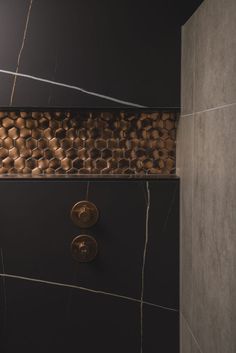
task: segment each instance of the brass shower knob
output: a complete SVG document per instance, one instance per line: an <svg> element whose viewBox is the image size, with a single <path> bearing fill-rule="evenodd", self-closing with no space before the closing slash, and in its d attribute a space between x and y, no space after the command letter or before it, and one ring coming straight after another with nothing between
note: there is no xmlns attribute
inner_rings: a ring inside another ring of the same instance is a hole
<svg viewBox="0 0 236 353"><path fill-rule="evenodd" d="M71 250L73 258L77 261L86 263L87 262L91 262L96 256L98 251L98 247L97 242L92 236L86 235L80 235L73 239L73 240L71 244Z"/></svg>
<svg viewBox="0 0 236 353"><path fill-rule="evenodd" d="M81 228L87 228L91 227L97 222L99 215L99 213L97 207L92 203L88 201L80 201L74 205L71 211L71 218L74 223Z"/></svg>

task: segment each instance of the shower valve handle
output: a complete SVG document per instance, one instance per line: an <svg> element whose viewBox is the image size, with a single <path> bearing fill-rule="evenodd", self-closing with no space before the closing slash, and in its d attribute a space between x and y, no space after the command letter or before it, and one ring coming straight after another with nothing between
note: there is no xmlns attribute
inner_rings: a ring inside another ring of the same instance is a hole
<svg viewBox="0 0 236 353"><path fill-rule="evenodd" d="M90 262L95 259L96 256L98 251L98 246L96 240L92 236L88 235L80 235L76 237L72 241L71 245L71 249L72 255L75 260L79 262Z"/></svg>
<svg viewBox="0 0 236 353"><path fill-rule="evenodd" d="M97 220L98 220L99 214L97 207L91 202L87 201L80 201L74 205L71 211L71 218L75 225L79 226L81 228L87 228L91 227L96 224Z"/></svg>

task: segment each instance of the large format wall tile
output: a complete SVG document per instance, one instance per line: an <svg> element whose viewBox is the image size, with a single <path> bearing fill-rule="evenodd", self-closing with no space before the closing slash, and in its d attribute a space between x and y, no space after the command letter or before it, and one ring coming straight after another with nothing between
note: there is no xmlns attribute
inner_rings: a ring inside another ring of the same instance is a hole
<svg viewBox="0 0 236 353"><path fill-rule="evenodd" d="M235 282L236 270L235 262L236 254L235 238L236 230L235 212L236 206L236 185L234 169L236 162L236 153L233 147L235 139L236 127L236 108L231 106L223 109L197 114L194 120L194 168L191 164L191 156L187 156L190 163L189 170L183 171L181 215L182 225L182 290L181 309L200 345L204 353L231 353L235 352L236 346L235 334L236 328L235 307L236 299L236 286ZM192 203L192 221L188 209L183 206L186 200L190 211ZM193 176L190 180L183 179L193 171ZM191 118L187 118L189 124L193 123ZM193 196L193 203L190 202Z"/></svg>
<svg viewBox="0 0 236 353"><path fill-rule="evenodd" d="M24 181L19 186L19 181L1 181L0 186L4 206L1 212L1 234L0 239L4 254L5 269L7 273L26 276L51 281L74 284L91 288L120 294L135 298L140 298L141 286L141 275L143 251L145 232L146 207L145 200L145 191L141 182L117 182L113 181L97 182L81 182L71 180L67 181ZM86 199L87 187L89 187L88 199L98 207L100 214L99 221L93 228L82 230L74 225L70 217L70 210L76 202ZM74 237L80 234L88 234L94 236L98 243L99 254L93 262L88 264L78 264L71 258L70 245ZM132 207L135 201L136 208Z"/></svg>
<svg viewBox="0 0 236 353"><path fill-rule="evenodd" d="M235 281L236 271L235 261L236 255L235 235L236 231L235 211L236 207L236 181L235 177L236 153L233 147L235 141L236 125L236 107L229 107L221 110L199 114L196 118L195 125L195 157L196 163L194 179L194 205L192 247L192 265L193 270L192 291L192 302L190 308L185 310L185 314L190 322L202 348L203 352L208 353L212 352L219 353L233 353L236 349L236 341L235 337L236 327L236 285Z"/></svg>
<svg viewBox="0 0 236 353"><path fill-rule="evenodd" d="M0 5L0 69L15 71L66 84L74 85L93 92L123 100L119 102L96 97L61 87L45 85L42 93L42 85L31 80L24 80L17 78L13 100L13 105L25 106L44 105L103 107L122 107L129 102L150 107L180 107L180 55L181 25L185 20L203 0L185 1L156 1L152 0L145 4L134 0L121 1L115 5L109 1L98 2L94 0L83 1L73 0L42 0L38 1L28 0L1 0ZM5 104L0 94L0 106ZM5 85L0 76L0 86ZM19 63L16 62L19 55Z"/></svg>
<svg viewBox="0 0 236 353"><path fill-rule="evenodd" d="M197 10L192 19L194 23L189 28L189 21L185 29L190 37L193 30L195 39L193 76L194 74L193 87L194 116L181 117L177 134L177 174L181 176L181 309L203 353L233 353L236 349L236 341L235 337L236 327L236 290L235 277L236 265L235 261L236 255L235 237L236 231L236 223L234 214L236 206L235 198L236 188L235 173L236 155L235 151L236 115L236 86L234 81L236 44L235 36L236 4L234 0L205 0L201 7ZM182 324L182 353L191 351L191 346L186 333L186 325ZM185 33L183 37L183 55L187 55L188 38ZM182 65L182 76L186 78L189 74L188 66ZM182 95L188 94L184 85ZM209 108L215 108L209 111L205 111Z"/></svg>
<svg viewBox="0 0 236 353"><path fill-rule="evenodd" d="M130 102L147 106L179 106L180 26L180 18L182 14L179 10L179 4L173 3L171 10L160 2L151 2L148 7L133 1L121 3L117 7L106 1L98 5L97 1L92 0L85 2L71 1L42 0L33 2L29 20L28 28L20 63L19 71L51 80L81 87L88 90ZM72 105L77 106L122 106L124 104L101 99L97 100L92 96L87 96L76 92L71 94L71 90L55 87L45 86L44 94L40 97L41 89L40 85L34 85L33 99L26 93L31 85L29 80L23 83L27 90L22 89L23 82L17 79L16 89L13 104L32 106L34 104L53 105L55 101L64 106ZM48 103L50 94L54 99ZM142 25L144 20L146 25Z"/></svg>
<svg viewBox="0 0 236 353"><path fill-rule="evenodd" d="M39 353L72 350L79 345L83 352L91 353L95 346L104 352L140 352L142 346L144 353L155 352L157 347L164 353L179 353L178 274L178 201L179 179L165 180L95 180L8 180L3 178L0 182L1 203L0 266L0 342L3 346L3 353L14 352L16 346L28 353L34 351ZM75 236L87 233L98 241L98 255L92 263L78 263L71 256L70 245ZM87 229L81 229L74 225L70 217L70 211L75 202L87 199L96 205L100 214L97 224Z"/></svg>
<svg viewBox="0 0 236 353"><path fill-rule="evenodd" d="M195 21L195 38L196 42L195 53L195 81L194 88L195 112L204 110L210 108L236 102L236 83L233 79L236 67L235 54L236 56L236 39L235 32L236 10L236 2L233 0L206 0L194 15Z"/></svg>
<svg viewBox="0 0 236 353"><path fill-rule="evenodd" d="M159 305L178 310L178 280L179 276L178 259L178 193L179 189L178 180L150 182L151 203L149 213L149 228L146 230L146 184L141 181L103 181L80 182L76 181L47 181L37 182L37 189L34 182L24 181L19 188L19 182L1 180L0 184L3 207L1 214L2 233L0 238L4 257L5 271L11 274L70 284L75 284L140 299L141 283L145 235L149 238L145 267L144 300ZM75 236L83 233L92 235L97 239L99 250L99 255L92 264L77 264L72 260L70 250L70 243ZM73 224L70 218L70 210L75 203L86 198L87 188L89 200L96 204L100 212L99 222L92 228L87 230L81 230Z"/></svg>

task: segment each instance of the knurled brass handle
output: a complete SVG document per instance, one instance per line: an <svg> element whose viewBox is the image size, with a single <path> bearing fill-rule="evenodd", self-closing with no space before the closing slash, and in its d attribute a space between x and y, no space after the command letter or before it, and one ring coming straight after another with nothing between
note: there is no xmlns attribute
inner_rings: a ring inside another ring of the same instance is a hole
<svg viewBox="0 0 236 353"><path fill-rule="evenodd" d="M71 246L71 250L73 258L77 261L87 263L85 262L90 262L95 259L96 256L98 251L98 247L97 242L92 236L86 235L80 235L76 237L72 240Z"/></svg>
<svg viewBox="0 0 236 353"><path fill-rule="evenodd" d="M71 211L71 218L74 223L75 224L81 228L87 228L91 227L97 222L99 215L98 209L97 208L92 202L86 201L80 201L74 205Z"/></svg>

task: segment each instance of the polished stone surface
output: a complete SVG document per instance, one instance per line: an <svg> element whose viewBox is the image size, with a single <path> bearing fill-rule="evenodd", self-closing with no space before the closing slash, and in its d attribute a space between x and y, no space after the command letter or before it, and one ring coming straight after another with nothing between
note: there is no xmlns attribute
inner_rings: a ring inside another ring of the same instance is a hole
<svg viewBox="0 0 236 353"><path fill-rule="evenodd" d="M175 2L151 1L148 5L133 0L120 3L116 6L108 1L100 3L94 0L80 3L76 0L64 1L48 0L33 1L30 8L31 1L22 0L20 5L18 0L11 0L0 3L1 34L0 39L1 50L0 57L0 69L16 71L18 65L18 72L49 80L79 87L89 91L136 104L147 106L173 107L180 106L179 88L180 82L180 26L199 4L202 0ZM127 105L117 102L81 92L26 78L17 77L13 101L13 105L29 106L36 105L45 105L113 107ZM24 31L28 16L27 30L24 37ZM5 105L5 100L0 100L0 105ZM20 60L17 66L17 58L19 54Z"/></svg>
<svg viewBox="0 0 236 353"><path fill-rule="evenodd" d="M9 105L12 89L14 78L13 76L10 76L0 73L0 80L1 84L0 85L0 89L1 105L3 106L7 106Z"/></svg>
<svg viewBox="0 0 236 353"><path fill-rule="evenodd" d="M149 302L178 310L179 306L179 231L179 181L171 182L163 180L162 182L149 181L150 197L149 224L149 234L147 250L147 257L145 267L145 284L144 299ZM166 253L163 253L163 249L166 249Z"/></svg>
<svg viewBox="0 0 236 353"><path fill-rule="evenodd" d="M3 69L16 71L18 57L22 42L24 31L26 18L29 5L29 0L23 0L19 1L15 0L8 0L6 1L1 1L0 6L0 43L1 47L0 54L0 68ZM5 87L5 83L1 76L1 88ZM2 93L1 96L0 105L6 105L2 100ZM9 76L3 75L7 78ZM8 101L7 106L9 103L9 99ZM7 98L10 99L10 96Z"/></svg>
<svg viewBox="0 0 236 353"><path fill-rule="evenodd" d="M116 352L139 352L148 353L155 352L157 345L164 353L179 353L179 313L178 302L179 274L178 261L179 251L178 212L179 179L95 179L39 179L2 179L0 181L1 200L0 269L0 346L4 353L11 353L22 348L27 353L33 352L43 353L55 350L59 352L72 351L79 345L84 352L91 353L97 348L105 353ZM94 237L98 244L98 254L92 263L79 263L72 258L70 246L74 238L82 234L87 234ZM81 229L72 222L70 212L74 204L85 199L92 201L97 207L100 215L97 223L91 228Z"/></svg>
<svg viewBox="0 0 236 353"><path fill-rule="evenodd" d="M10 353L20 351L30 353L30 352L41 353L57 352L62 353L76 351L81 351L85 353L90 353L95 351L109 353L109 352L120 353L121 351L125 353L140 351L140 309L138 303L131 303L127 301L104 295L96 295L92 293L87 293L74 289L13 279L6 279L7 302L8 306L7 313L4 324L0 333L0 348L2 353Z"/></svg>
<svg viewBox="0 0 236 353"><path fill-rule="evenodd" d="M159 351L162 353L178 353L179 351L179 312L167 311L162 309L156 308L151 308L150 306L144 305L143 324L143 352L151 353L155 353Z"/></svg>

